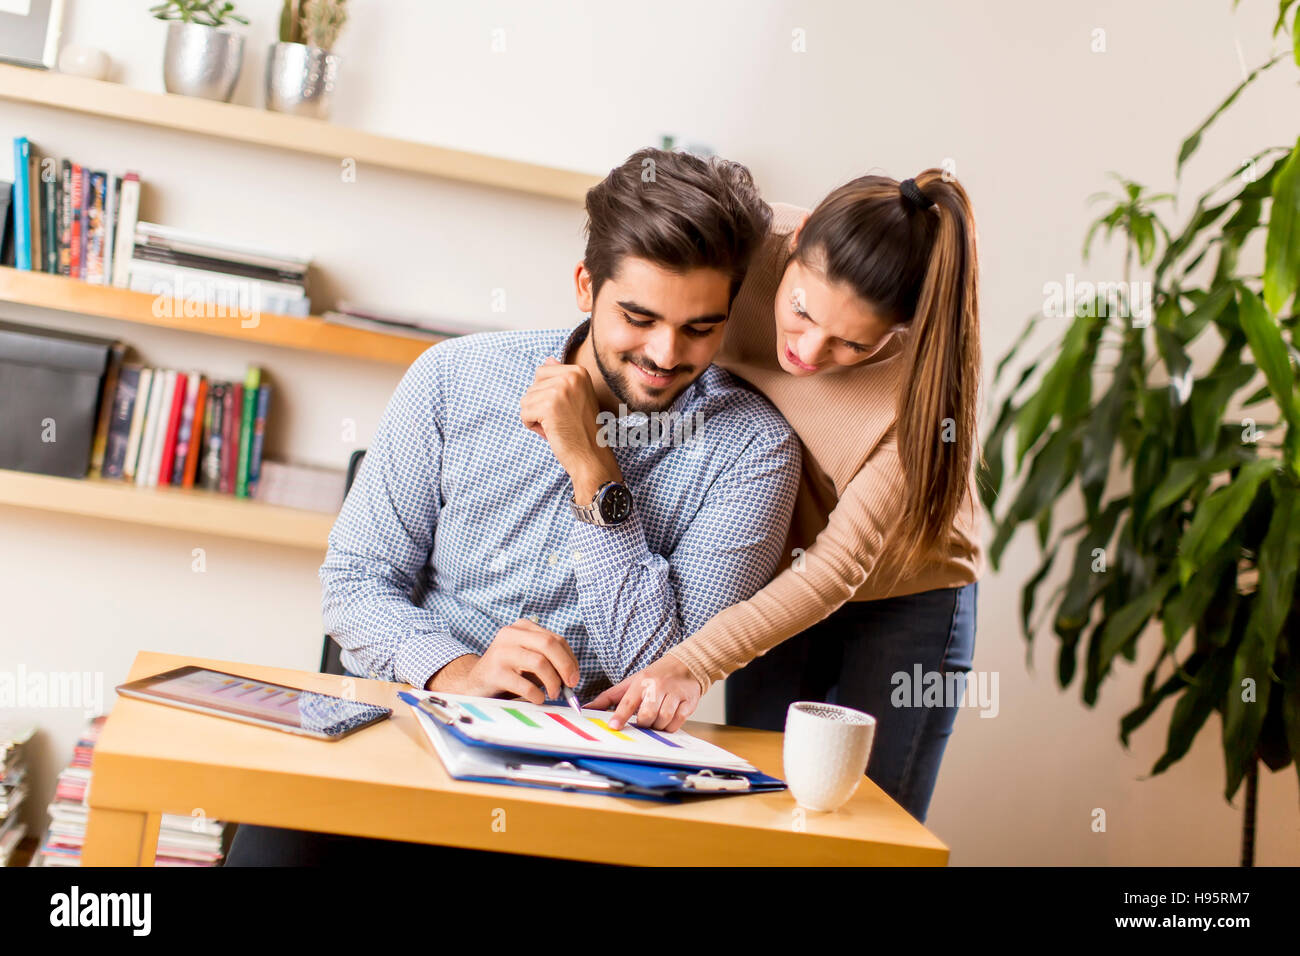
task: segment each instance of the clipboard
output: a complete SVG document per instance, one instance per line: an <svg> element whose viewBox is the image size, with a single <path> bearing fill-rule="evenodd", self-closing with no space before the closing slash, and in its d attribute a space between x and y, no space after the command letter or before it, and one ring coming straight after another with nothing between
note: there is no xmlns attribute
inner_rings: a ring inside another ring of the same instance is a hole
<svg viewBox="0 0 1300 956"><path fill-rule="evenodd" d="M403 691L398 696L411 707L449 775L456 779L664 801L678 800L691 795L766 792L785 789L785 782L757 771L730 771L707 767L653 764L621 759L592 758L570 753L510 749L484 743L465 734L452 710L428 706L413 694Z"/></svg>

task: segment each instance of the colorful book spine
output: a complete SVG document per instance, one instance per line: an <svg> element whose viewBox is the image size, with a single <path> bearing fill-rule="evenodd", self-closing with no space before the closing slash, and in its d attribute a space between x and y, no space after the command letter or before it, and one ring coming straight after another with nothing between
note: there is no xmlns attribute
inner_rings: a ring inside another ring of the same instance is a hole
<svg viewBox="0 0 1300 956"><path fill-rule="evenodd" d="M32 237L31 233L32 213L30 200L31 190L29 179L31 150L30 144L26 137L15 137L14 142L14 173L13 202L15 233L15 268L22 270L32 270Z"/></svg>
<svg viewBox="0 0 1300 956"><path fill-rule="evenodd" d="M104 478L122 478L123 474L135 405L138 393L142 368L135 364L124 364L119 374L111 421L108 433L102 472Z"/></svg>
<svg viewBox="0 0 1300 956"><path fill-rule="evenodd" d="M267 415L269 410L271 387L269 383L262 383L258 391L257 415L254 424L254 431L249 469L248 490L249 497L255 497L260 477Z"/></svg>
<svg viewBox="0 0 1300 956"><path fill-rule="evenodd" d="M182 486L183 482L187 459L189 455L191 438L194 430L195 414L194 404L197 396L200 377L198 373L192 373L188 375L187 384L181 407L181 416L175 446L175 452L168 484L175 486Z"/></svg>
<svg viewBox="0 0 1300 956"><path fill-rule="evenodd" d="M258 393L260 382L260 367L249 365L242 388L244 399L242 404L239 451L236 473L236 484L235 493L237 497L248 497L248 480L254 424L256 417Z"/></svg>
<svg viewBox="0 0 1300 956"><path fill-rule="evenodd" d="M177 443L184 402L188 388L188 374L177 371L170 405L167 411L167 423L163 435L163 443L160 450L159 467L155 484L166 487L171 484Z"/></svg>
<svg viewBox="0 0 1300 956"><path fill-rule="evenodd" d="M59 231L60 192L58 167L52 158L43 162L41 173L43 225L43 248L44 256L43 271L52 274L58 274L60 252Z"/></svg>
<svg viewBox="0 0 1300 956"><path fill-rule="evenodd" d="M90 472L92 476L101 476L107 445L107 438L113 414L118 379L127 348L123 343L118 342L112 345L104 378L104 385L99 405L97 425L93 439Z"/></svg>
<svg viewBox="0 0 1300 956"><path fill-rule="evenodd" d="M123 178L117 214L115 245L113 260L112 285L126 289L129 283L129 274L138 216L140 193L140 183L138 174L129 171Z"/></svg>
<svg viewBox="0 0 1300 956"><path fill-rule="evenodd" d="M70 253L70 276L74 278L83 278L82 264L83 260L82 256L85 203L85 181L83 168L79 164L73 163L71 173L71 196L69 249Z"/></svg>
<svg viewBox="0 0 1300 956"><path fill-rule="evenodd" d="M194 413L192 431L187 451L186 462L182 482L183 488L193 488L200 460L203 455L203 443L206 439L209 418L208 407L208 390L209 384L206 376L200 376L194 406Z"/></svg>
<svg viewBox="0 0 1300 956"><path fill-rule="evenodd" d="M105 173L93 171L88 174L89 190L87 194L85 257L84 280L93 284L102 284L104 280L104 253L106 220L105 213L107 198L107 177Z"/></svg>
<svg viewBox="0 0 1300 956"><path fill-rule="evenodd" d="M221 459L221 483L219 489L222 493L233 493L235 484L234 475L238 457L239 433L242 407L242 385L238 382L229 383L224 397L222 454Z"/></svg>
<svg viewBox="0 0 1300 956"><path fill-rule="evenodd" d="M59 273L64 276L70 276L71 254L71 231L73 198L72 175L72 163L67 159L63 159L60 174L59 241Z"/></svg>
<svg viewBox="0 0 1300 956"><path fill-rule="evenodd" d="M31 215L30 231L31 235L31 271L44 271L44 251L41 170L40 156L35 148L29 146L29 167L27 180L30 192L29 199L29 208Z"/></svg>
<svg viewBox="0 0 1300 956"><path fill-rule="evenodd" d="M219 490L220 480L221 446L224 434L224 396L226 386L224 382L218 382L211 385L207 413L205 420L205 431L208 436L202 468L202 487L209 490Z"/></svg>
<svg viewBox="0 0 1300 956"><path fill-rule="evenodd" d="M130 431L128 437L127 453L123 467L123 478L133 482L135 479L144 430L143 425L147 409L150 402L153 383L153 369L145 368L141 369Z"/></svg>
<svg viewBox="0 0 1300 956"><path fill-rule="evenodd" d="M111 285L112 281L116 229L122 177L110 173L107 177L107 186L104 219L105 224L103 246L102 284Z"/></svg>

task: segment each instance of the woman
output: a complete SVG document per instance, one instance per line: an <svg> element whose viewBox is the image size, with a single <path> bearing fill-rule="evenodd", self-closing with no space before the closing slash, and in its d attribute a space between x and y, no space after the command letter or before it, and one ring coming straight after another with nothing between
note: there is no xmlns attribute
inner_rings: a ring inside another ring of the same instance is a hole
<svg viewBox="0 0 1300 956"><path fill-rule="evenodd" d="M772 233L756 257L734 304L716 362L756 386L778 407L804 443L804 480L792 523L790 563L755 597L726 609L648 668L611 687L588 706L620 705L610 723L618 727L635 713L641 726L675 730L690 716L713 681L727 677L727 723L781 731L790 701L827 700L869 712L878 722L867 775L922 822L962 695L974 648L976 581L983 567L972 481L980 368L975 225L965 190L935 168L901 184L884 176L862 176L833 191L811 212L775 204Z"/></svg>

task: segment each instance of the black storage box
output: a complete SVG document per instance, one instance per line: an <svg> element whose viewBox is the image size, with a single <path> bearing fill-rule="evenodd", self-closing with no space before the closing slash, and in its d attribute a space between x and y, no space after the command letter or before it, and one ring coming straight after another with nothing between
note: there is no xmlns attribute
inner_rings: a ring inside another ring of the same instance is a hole
<svg viewBox="0 0 1300 956"><path fill-rule="evenodd" d="M84 478L88 472L105 371L115 340L0 321L0 468L77 478ZM53 441L44 440L51 431L48 420L53 421Z"/></svg>

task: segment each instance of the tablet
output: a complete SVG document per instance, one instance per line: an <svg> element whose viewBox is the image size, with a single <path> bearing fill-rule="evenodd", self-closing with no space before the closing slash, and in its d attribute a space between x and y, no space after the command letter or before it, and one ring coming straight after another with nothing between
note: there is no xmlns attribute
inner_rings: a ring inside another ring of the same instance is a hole
<svg viewBox="0 0 1300 956"><path fill-rule="evenodd" d="M163 704L324 740L336 740L392 715L392 709L195 666L185 666L115 687L119 695Z"/></svg>

